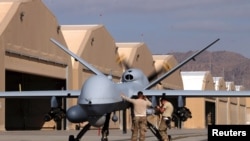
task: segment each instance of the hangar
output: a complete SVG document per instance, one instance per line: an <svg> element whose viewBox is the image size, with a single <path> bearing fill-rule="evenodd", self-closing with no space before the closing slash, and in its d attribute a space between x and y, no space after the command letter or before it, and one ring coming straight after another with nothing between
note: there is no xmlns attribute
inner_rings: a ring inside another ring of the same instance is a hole
<svg viewBox="0 0 250 141"><path fill-rule="evenodd" d="M152 55L144 43L116 43L103 25L59 25L56 19L53 15L44 5L41 1L37 0L33 1L29 0L21 0L17 1L1 1L0 5L1 9L1 38L1 77L6 79L1 79L1 91L17 91L55 89L71 89L75 90L79 89L85 80L92 74L77 62L73 60L66 54L52 44L49 40L52 37L56 39L78 55L82 57L106 74L112 74L115 81L119 81L121 75L123 71L123 67L118 63L119 58L125 57L132 67L137 67L142 69L144 73L149 74L154 72L154 61ZM47 113L50 106L50 99L48 98L43 100L39 99L1 99L1 115L5 115L0 119L1 130L19 130L42 129L53 129L59 127L52 122L47 123L43 121L43 115ZM68 106L72 105L76 103L76 99L71 99L66 101ZM67 128L75 128L69 123L65 123Z"/></svg>
<svg viewBox="0 0 250 141"><path fill-rule="evenodd" d="M0 80L0 91L49 90L53 90L70 89L75 90L80 89L85 80L92 74L88 70L62 51L48 40L52 37L54 38L78 55L106 74L112 74L114 81L119 81L121 75L125 68L122 63L127 63L129 67L136 67L142 69L145 74L150 75L156 72L164 73L178 64L173 55L152 55L146 44L141 42L129 43L116 43L113 38L106 29L104 25L59 25L56 18L40 0L4 0L0 2L0 51L1 55L0 59L1 63L0 68L0 78L6 78ZM63 123L43 122L43 115L47 113L50 108L50 98L38 99L8 99L0 98L0 130L29 130L33 129L37 130L52 129L75 129L74 125L63 120ZM205 111L205 101L216 103L215 99L199 98L201 99L188 99L186 104L192 108L193 116L200 122L193 122L193 119L184 123L184 128L205 128L205 114L201 115L199 113ZM186 89L180 69L169 77L163 80L161 84L157 85L154 89ZM199 88L213 89L211 75L206 75L205 81L209 81L210 85L206 84ZM76 99L61 100L66 108L77 103ZM112 123L111 128L121 128L120 120L118 124ZM193 104L194 102L204 106L198 109ZM235 123L236 121L232 119L230 123ZM243 111L245 105L243 103ZM130 126L128 121L128 127Z"/></svg>
<svg viewBox="0 0 250 141"><path fill-rule="evenodd" d="M192 114L199 115L188 120L190 121L184 123L184 127L193 128L205 128L209 125L214 124L246 124L247 119L245 114L247 110L246 99L248 98L240 97L213 97L209 98L186 98L186 106L192 109ZM192 71L190 72L181 72L184 88L184 90L204 90L227 91L235 91L235 86L233 82L225 82L223 77L213 77L209 71ZM200 108L205 110L201 112ZM238 86L239 89L243 87Z"/></svg>
<svg viewBox="0 0 250 141"><path fill-rule="evenodd" d="M69 63L70 57L60 50L53 46L48 39L52 36L56 38L66 45L64 38L57 30L58 24L55 18L41 2L42 1L0 1L0 42L1 54L0 77L6 79L1 79L1 83L0 87L1 91L9 91L16 90L14 91L56 89L65 89L70 86L69 82L66 82L67 76L64 74L71 71ZM50 123L43 123L43 114L47 113L46 106L48 109L50 105L50 101L49 97L44 99L0 99L1 106L0 110L1 114L0 123L1 130L41 129L42 127L46 128Z"/></svg>

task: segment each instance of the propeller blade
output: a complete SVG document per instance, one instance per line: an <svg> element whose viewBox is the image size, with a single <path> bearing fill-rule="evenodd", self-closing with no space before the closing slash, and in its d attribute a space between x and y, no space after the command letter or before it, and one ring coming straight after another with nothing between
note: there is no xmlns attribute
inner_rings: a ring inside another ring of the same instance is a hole
<svg viewBox="0 0 250 141"><path fill-rule="evenodd" d="M122 67L126 69L124 70L130 69L131 68L128 62L124 60L126 59L125 58L124 55L121 55L117 57L116 62Z"/></svg>
<svg viewBox="0 0 250 141"><path fill-rule="evenodd" d="M158 78L158 75L169 71L171 68L171 67L168 63L164 62L161 64L161 65L160 69L156 69L156 71L152 72L148 77L149 82L153 82L152 81Z"/></svg>

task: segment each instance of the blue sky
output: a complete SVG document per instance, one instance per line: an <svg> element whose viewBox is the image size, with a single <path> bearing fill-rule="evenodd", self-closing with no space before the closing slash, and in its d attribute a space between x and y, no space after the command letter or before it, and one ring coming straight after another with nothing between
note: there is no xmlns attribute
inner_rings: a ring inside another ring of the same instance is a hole
<svg viewBox="0 0 250 141"><path fill-rule="evenodd" d="M97 24L103 24L107 29L116 42L145 42L147 46L153 54L166 54L172 52L186 52L191 50L194 51L201 49L217 39L218 37L221 40L211 47L208 51L223 51L225 50L235 52L243 55L248 58L250 58L250 4L249 0L42 0L55 16L61 25L74 25Z"/></svg>

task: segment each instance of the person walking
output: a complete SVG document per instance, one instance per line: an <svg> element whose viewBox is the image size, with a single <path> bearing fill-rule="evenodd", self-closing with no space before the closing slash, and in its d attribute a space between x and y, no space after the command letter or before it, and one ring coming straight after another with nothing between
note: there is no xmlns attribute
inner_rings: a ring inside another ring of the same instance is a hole
<svg viewBox="0 0 250 141"><path fill-rule="evenodd" d="M150 102L145 96L144 96L142 91L139 91L137 94L137 99L133 99L125 96L126 95L121 94L121 97L125 100L133 104L133 115L131 131L132 131L131 141L137 141L138 137L138 131L139 133L139 141L145 141L145 134L147 130L147 126L146 111L148 107L152 106L151 100Z"/></svg>
<svg viewBox="0 0 250 141"><path fill-rule="evenodd" d="M161 136L161 141L170 141L170 139L167 133L167 128L168 128L172 127L170 125L172 117L172 114L174 110L174 108L171 102L168 101L166 96L164 94L161 98L161 105L156 107L156 111L160 113L160 123L159 127L158 131L159 129L159 133Z"/></svg>

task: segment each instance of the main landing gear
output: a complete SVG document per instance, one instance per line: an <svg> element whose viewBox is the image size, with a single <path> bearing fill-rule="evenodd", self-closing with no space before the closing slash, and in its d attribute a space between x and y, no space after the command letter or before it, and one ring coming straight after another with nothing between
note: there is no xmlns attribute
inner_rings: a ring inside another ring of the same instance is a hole
<svg viewBox="0 0 250 141"><path fill-rule="evenodd" d="M147 122L148 127L155 136L159 141L162 141L161 136L157 128L149 122ZM171 135L168 135L169 141L172 141Z"/></svg>

